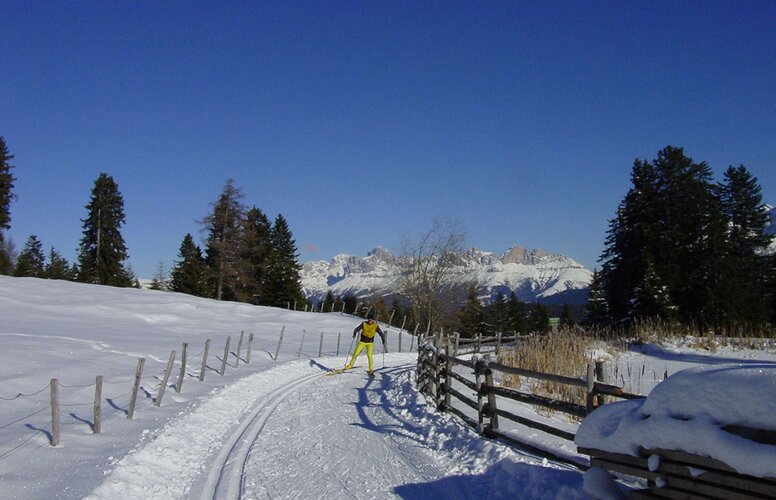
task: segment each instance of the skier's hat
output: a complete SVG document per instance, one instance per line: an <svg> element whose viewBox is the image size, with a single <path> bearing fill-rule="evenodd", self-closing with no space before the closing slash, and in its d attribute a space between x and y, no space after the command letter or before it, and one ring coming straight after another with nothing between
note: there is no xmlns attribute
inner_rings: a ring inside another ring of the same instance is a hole
<svg viewBox="0 0 776 500"><path fill-rule="evenodd" d="M366 319L371 320L369 319L374 320L375 318L375 316L374 311L369 311L367 314Z"/></svg>

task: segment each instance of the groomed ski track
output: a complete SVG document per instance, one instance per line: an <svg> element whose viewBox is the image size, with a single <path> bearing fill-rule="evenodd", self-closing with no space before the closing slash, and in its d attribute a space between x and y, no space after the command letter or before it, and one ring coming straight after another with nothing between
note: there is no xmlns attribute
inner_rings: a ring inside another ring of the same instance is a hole
<svg viewBox="0 0 776 500"><path fill-rule="evenodd" d="M363 368L323 377L327 370L340 367L343 360L331 358L290 362L243 379L217 393L195 409L176 418L151 439L123 458L91 498L141 495L146 498L239 499L320 498L471 498L499 492L514 495L512 478L531 480L524 485L556 494L534 496L565 498L582 497L578 488L568 489L569 483L581 483L581 476L571 471L541 466L542 461L483 439L451 417L435 413L413 389L415 355L401 354L386 356L386 366L379 368L371 379ZM153 472L160 478L150 492L147 485L138 491L131 479L134 474ZM493 481L500 482L502 490L494 489Z"/></svg>

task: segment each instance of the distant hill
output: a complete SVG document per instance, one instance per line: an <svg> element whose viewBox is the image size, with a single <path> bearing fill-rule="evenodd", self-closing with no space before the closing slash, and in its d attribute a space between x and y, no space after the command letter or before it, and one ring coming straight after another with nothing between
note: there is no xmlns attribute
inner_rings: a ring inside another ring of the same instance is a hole
<svg viewBox="0 0 776 500"><path fill-rule="evenodd" d="M501 291L507 298L513 291L523 302L538 302L550 304L585 304L587 296L587 290L593 273L569 257L545 252L539 249L529 250L516 245L500 256L473 248L461 254L459 262L454 271L456 283L463 284L474 282L478 287L480 297L486 305ZM364 257L341 254L336 256L330 261L313 261L304 263L300 274L304 293L308 299L314 302L322 301L329 290L339 298L349 294L359 298L375 295L390 296L397 292L395 280L401 266L401 260L379 246Z"/></svg>

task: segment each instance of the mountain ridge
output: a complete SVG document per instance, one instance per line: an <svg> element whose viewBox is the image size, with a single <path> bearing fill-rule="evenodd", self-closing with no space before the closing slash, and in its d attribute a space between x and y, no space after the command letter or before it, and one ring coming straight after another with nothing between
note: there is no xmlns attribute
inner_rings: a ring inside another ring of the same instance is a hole
<svg viewBox="0 0 776 500"><path fill-rule="evenodd" d="M458 254L459 260L453 268L454 284L476 283L481 301L487 304L500 292L507 296L514 292L521 301L532 302L581 304L585 303L592 272L569 257L536 249L530 250L516 244L500 255L473 248ZM396 278L401 267L401 259L393 255L385 248L377 246L363 258L347 254L338 254L329 261L320 260L303 263L300 275L304 295L311 301L317 303L323 300L328 291L341 298L348 294L362 299L373 295L388 296L398 293Z"/></svg>

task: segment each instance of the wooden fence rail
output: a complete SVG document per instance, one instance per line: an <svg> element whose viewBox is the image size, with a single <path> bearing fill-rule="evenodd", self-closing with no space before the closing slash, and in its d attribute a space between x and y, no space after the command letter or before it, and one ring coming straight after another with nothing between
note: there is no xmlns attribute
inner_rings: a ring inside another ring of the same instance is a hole
<svg viewBox="0 0 776 500"><path fill-rule="evenodd" d="M596 380L595 364L589 364L586 374L581 377L572 377L505 365L492 360L489 355L473 354L470 360L455 356L458 343L463 340L453 336L438 335L427 339L418 350L417 385L419 391L429 397L439 410L453 413L484 435L500 439L544 457L568 463L582 469L587 468L585 464L534 446L504 431L499 424L499 417L573 442L575 434L547 423L518 415L503 408L503 400L506 399L559 412L582 419L600 404L600 395L604 395L627 399L639 398L644 396L624 392L622 388ZM584 405L496 385L493 380L494 373L516 376L563 385L584 390L585 398ZM499 336L483 339L467 339L465 343L476 343L478 350L488 342L501 342L505 339ZM475 399L452 387L453 380L474 392ZM473 379L453 369L458 366L472 369ZM460 406L468 407L478 412L476 420L460 409ZM461 405L452 405L453 398ZM511 341L518 341L517 335Z"/></svg>

